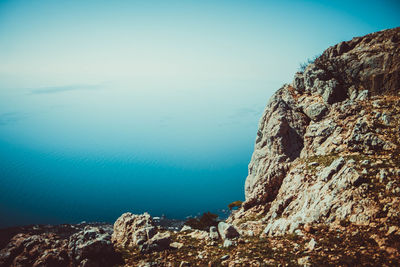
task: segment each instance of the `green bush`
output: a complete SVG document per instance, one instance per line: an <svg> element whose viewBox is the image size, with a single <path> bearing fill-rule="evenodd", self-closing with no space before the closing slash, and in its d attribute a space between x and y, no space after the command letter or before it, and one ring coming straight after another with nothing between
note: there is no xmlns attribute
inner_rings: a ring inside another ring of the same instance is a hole
<svg viewBox="0 0 400 267"><path fill-rule="evenodd" d="M217 221L218 215L209 212L205 212L200 218L192 218L188 219L185 223L185 225L187 225L194 229L196 229L208 231L211 226L217 226L218 224L218 219Z"/></svg>
<svg viewBox="0 0 400 267"><path fill-rule="evenodd" d="M300 63L299 70L300 72L304 72L306 68L309 64L314 63L317 58L321 56L322 55L317 55L312 58L311 59L309 58L304 62Z"/></svg>
<svg viewBox="0 0 400 267"><path fill-rule="evenodd" d="M231 210L236 207L239 208L240 208L243 202L241 201L235 201L231 203L228 205L229 210L230 209Z"/></svg>

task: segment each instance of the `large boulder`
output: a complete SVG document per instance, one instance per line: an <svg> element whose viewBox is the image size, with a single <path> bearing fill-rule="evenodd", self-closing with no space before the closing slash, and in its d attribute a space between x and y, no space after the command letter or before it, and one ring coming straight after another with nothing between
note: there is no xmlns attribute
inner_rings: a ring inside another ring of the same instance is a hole
<svg viewBox="0 0 400 267"><path fill-rule="evenodd" d="M158 233L150 239L141 245L140 246L140 251L143 253L149 253L157 251L162 251L168 249L169 249L171 242L171 237L170 233L166 232L162 233Z"/></svg>
<svg viewBox="0 0 400 267"><path fill-rule="evenodd" d="M84 263L84 266L106 266L116 264L119 260L119 256L114 249L111 239L112 228L102 228L90 226L86 226L83 230L75 234L70 237L68 246L69 250L69 253L73 263L77 265Z"/></svg>
<svg viewBox="0 0 400 267"><path fill-rule="evenodd" d="M150 215L146 213L138 215L128 212L121 215L114 224L114 231L112 235L112 241L116 246L124 248L133 247L141 245L158 233L156 228Z"/></svg>
<svg viewBox="0 0 400 267"><path fill-rule="evenodd" d="M223 240L228 239L232 239L240 236L240 235L234 226L228 223L224 222L220 222L218 225L218 231L220 235Z"/></svg>
<svg viewBox="0 0 400 267"><path fill-rule="evenodd" d="M218 240L219 238L219 236L217 228L218 227L212 226L210 228L209 236L211 240Z"/></svg>

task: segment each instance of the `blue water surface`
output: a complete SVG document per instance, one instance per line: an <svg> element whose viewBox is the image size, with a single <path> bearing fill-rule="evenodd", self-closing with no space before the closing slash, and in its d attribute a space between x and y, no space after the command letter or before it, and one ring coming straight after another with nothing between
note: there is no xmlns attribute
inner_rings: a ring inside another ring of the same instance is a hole
<svg viewBox="0 0 400 267"><path fill-rule="evenodd" d="M17 88L1 90L0 125L0 227L38 223L74 223L82 221L103 221L112 222L124 212L129 211L136 213L149 212L154 216L164 214L171 218L183 218L207 211L218 212L233 201L244 198L243 189L259 117L262 111L265 100L252 96L247 99L232 92L227 98L224 90L216 91L215 95L202 94L202 90L164 90L152 87L147 90L136 90L129 87L116 88L106 85L95 89L75 88L71 90L62 90L58 88ZM259 95L266 94L260 87Z"/></svg>

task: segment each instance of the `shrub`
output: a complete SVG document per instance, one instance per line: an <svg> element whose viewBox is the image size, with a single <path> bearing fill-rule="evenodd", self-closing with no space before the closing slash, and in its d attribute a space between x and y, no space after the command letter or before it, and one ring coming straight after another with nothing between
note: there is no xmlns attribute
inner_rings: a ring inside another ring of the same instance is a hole
<svg viewBox="0 0 400 267"><path fill-rule="evenodd" d="M217 226L218 224L218 219L217 221L218 215L209 212L205 212L200 218L191 218L186 221L185 224L195 229L208 231L211 226Z"/></svg>
<svg viewBox="0 0 400 267"><path fill-rule="evenodd" d="M311 59L309 58L304 62L300 63L299 70L299 72L304 72L307 66L310 64L314 63L317 58L321 56L319 55L317 55L312 58Z"/></svg>
<svg viewBox="0 0 400 267"><path fill-rule="evenodd" d="M235 201L231 203L228 205L229 210L230 209L231 210L236 207L236 208L240 208L243 202L241 201Z"/></svg>

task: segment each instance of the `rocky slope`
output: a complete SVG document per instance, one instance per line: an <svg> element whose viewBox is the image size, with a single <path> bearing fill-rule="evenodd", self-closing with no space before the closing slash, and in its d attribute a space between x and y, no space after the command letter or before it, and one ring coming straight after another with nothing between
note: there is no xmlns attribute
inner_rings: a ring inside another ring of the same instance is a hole
<svg viewBox="0 0 400 267"><path fill-rule="evenodd" d="M400 27L352 39L329 48L303 71L296 73L293 82L282 87L271 98L260 121L255 147L245 185L246 200L240 209L233 212L226 222L212 222L196 230L185 225L179 232L180 221L153 219L148 213L140 214L124 213L113 225L99 224L89 224L30 227L0 230L0 266L181 266L400 266Z"/></svg>
<svg viewBox="0 0 400 267"><path fill-rule="evenodd" d="M400 220L400 40L400 27L351 39L329 48L303 71L295 74L293 82L282 87L271 98L260 121L253 155L249 167L249 173L245 185L246 200L242 208L230 217L230 221L243 230L252 229L270 236L292 233L306 224L324 223L333 226L345 221L359 225L376 225L384 231L399 224Z"/></svg>

